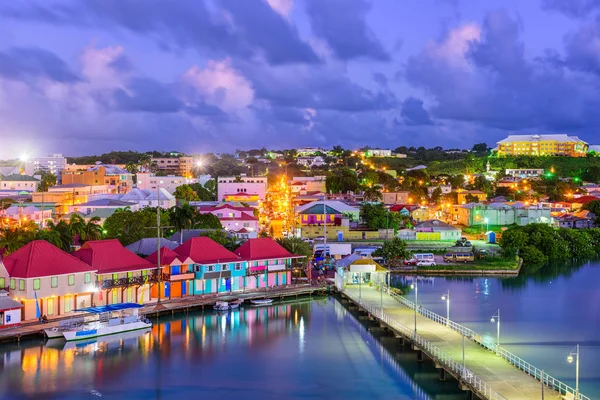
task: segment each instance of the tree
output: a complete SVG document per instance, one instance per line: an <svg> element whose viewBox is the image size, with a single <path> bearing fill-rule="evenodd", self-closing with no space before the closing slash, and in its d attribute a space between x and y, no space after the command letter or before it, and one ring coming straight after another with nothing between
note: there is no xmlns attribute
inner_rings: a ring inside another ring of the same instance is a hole
<svg viewBox="0 0 600 400"><path fill-rule="evenodd" d="M182 243L183 234L182 236L181 232L185 229L191 229L192 226L196 217L196 210L188 204L185 204L180 207L172 207L169 211L169 219L171 224L177 232L180 232L180 243Z"/></svg>
<svg viewBox="0 0 600 400"><path fill-rule="evenodd" d="M207 181L203 187L200 183L192 184L190 186L196 193L199 201L212 201L216 200L217 195L216 191L216 187L215 180L211 180Z"/></svg>
<svg viewBox="0 0 600 400"><path fill-rule="evenodd" d="M147 207L140 210L132 211L128 208L118 210L105 220L103 228L106 231L105 238L117 238L125 246L144 238L148 238L157 237L157 219L156 215L157 209L153 207ZM168 226L170 221L170 216L168 211L164 210L160 210L160 218L161 226Z"/></svg>
<svg viewBox="0 0 600 400"><path fill-rule="evenodd" d="M479 197L475 195L468 193L467 195L466 193L465 199L466 203L478 203L479 201Z"/></svg>
<svg viewBox="0 0 600 400"><path fill-rule="evenodd" d="M197 214L194 220L194 227L200 229L223 229L222 225L218 217L211 213L207 213L205 214Z"/></svg>
<svg viewBox="0 0 600 400"><path fill-rule="evenodd" d="M180 201L183 200L188 202L191 201L196 201L200 200L198 195L191 186L187 184L184 184L179 186L175 189L174 195L176 199Z"/></svg>
<svg viewBox="0 0 600 400"><path fill-rule="evenodd" d="M57 176L51 173L47 172L43 172L41 175L40 185L39 183L38 188L38 192L44 192L48 191L48 188L56 185L57 183Z"/></svg>
<svg viewBox="0 0 600 400"><path fill-rule="evenodd" d="M312 256L312 249L309 243L299 237L291 236L277 239L276 241L283 247L288 251L293 254L304 256L308 258Z"/></svg>
<svg viewBox="0 0 600 400"><path fill-rule="evenodd" d="M80 238L84 241L99 240L102 238L103 232L102 227L100 224L101 218L97 216L94 216L87 221L83 230L83 233Z"/></svg>
<svg viewBox="0 0 600 400"><path fill-rule="evenodd" d="M437 204L442 200L442 189L438 186L432 193L431 197L431 201Z"/></svg>
<svg viewBox="0 0 600 400"><path fill-rule="evenodd" d="M515 255L517 251L524 247L527 243L527 234L523 231L521 227L512 227L503 232L502 236L499 243L504 252L509 256Z"/></svg>
<svg viewBox="0 0 600 400"><path fill-rule="evenodd" d="M473 152L478 153L487 153L487 152L489 148L487 144L485 143L480 143L473 145L472 150Z"/></svg>
<svg viewBox="0 0 600 400"><path fill-rule="evenodd" d="M20 227L15 227L5 228L0 230L0 248L5 249L5 255L12 253L21 247L34 240L38 231L37 226L33 221Z"/></svg>
<svg viewBox="0 0 600 400"><path fill-rule="evenodd" d="M52 221L47 221L47 229L56 233L52 234L58 237L58 247L67 252L71 252L71 247L74 242L74 234L71 229L70 224L63 220L61 220L56 224Z"/></svg>
<svg viewBox="0 0 600 400"><path fill-rule="evenodd" d="M525 246L520 252L519 254L525 264L530 265L541 265L547 263L548 259L546 255L539 250L533 246Z"/></svg>
<svg viewBox="0 0 600 400"><path fill-rule="evenodd" d="M237 238L229 235L222 229L216 230L208 231L201 233L201 236L205 236L208 237L229 250L233 251L241 245L241 241Z"/></svg>
<svg viewBox="0 0 600 400"><path fill-rule="evenodd" d="M409 259L413 254L408 250L408 246L406 242L399 238L394 238L384 242L382 247L374 251L373 254L374 257L383 257L386 261L389 266L394 266L398 265L405 259Z"/></svg>
<svg viewBox="0 0 600 400"><path fill-rule="evenodd" d="M382 198L381 187L377 185L373 186L370 186L365 189L363 195L364 195L364 199L365 201L374 202L378 201L383 199Z"/></svg>
<svg viewBox="0 0 600 400"><path fill-rule="evenodd" d="M388 229L392 228L397 231L400 223L400 218L398 214L389 212L384 205L379 203L380 204L362 204L360 214L364 224L371 229L375 230L380 229Z"/></svg>
<svg viewBox="0 0 600 400"><path fill-rule="evenodd" d="M591 201L583 206L582 209L585 210L590 211L595 217L595 223L596 225L600 225L600 200L593 200L595 201Z"/></svg>
<svg viewBox="0 0 600 400"><path fill-rule="evenodd" d="M326 188L327 192L336 193L345 193L349 191L355 192L359 189L359 185L357 176L355 172L349 169L344 167L345 168L339 168L329 173L326 179Z"/></svg>

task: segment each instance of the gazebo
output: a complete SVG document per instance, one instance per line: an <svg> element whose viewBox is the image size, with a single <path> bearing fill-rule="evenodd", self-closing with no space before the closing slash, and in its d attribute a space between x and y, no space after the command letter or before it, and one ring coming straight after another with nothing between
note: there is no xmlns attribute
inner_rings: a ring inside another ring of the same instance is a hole
<svg viewBox="0 0 600 400"><path fill-rule="evenodd" d="M361 286L366 284L371 286L375 285L379 287L389 285L389 275L390 271L383 267L371 258L362 258L354 261L346 266L337 268L336 283L338 290L343 290L346 286L351 285Z"/></svg>

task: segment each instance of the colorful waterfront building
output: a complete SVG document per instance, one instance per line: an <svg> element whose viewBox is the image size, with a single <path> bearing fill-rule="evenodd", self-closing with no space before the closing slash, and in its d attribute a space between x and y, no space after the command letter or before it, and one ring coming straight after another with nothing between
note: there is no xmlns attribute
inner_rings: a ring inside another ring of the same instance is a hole
<svg viewBox="0 0 600 400"><path fill-rule="evenodd" d="M571 136L564 134L535 134L533 135L510 135L506 138L498 142L498 146L497 151L498 157L511 156L557 156L580 157L586 157L589 147L588 143L580 139L576 136Z"/></svg>
<svg viewBox="0 0 600 400"><path fill-rule="evenodd" d="M304 258L304 256L294 255L288 251L271 238L258 238L254 239L249 239L233 252L248 264L245 280L245 289L263 288L290 285L293 266L293 261Z"/></svg>
<svg viewBox="0 0 600 400"><path fill-rule="evenodd" d="M188 257L179 256L176 252L165 246L160 249L160 261L162 276L167 279L160 281L161 295L161 299L179 298L191 294L193 282L195 275L193 269L193 261ZM157 250L145 259L158 268L157 252ZM159 286L158 283L151 287L151 298L158 298L158 290Z"/></svg>
<svg viewBox="0 0 600 400"><path fill-rule="evenodd" d="M97 269L43 240L35 240L0 260L0 289L8 290L10 297L23 304L21 319L26 320L36 319L43 315L54 316L67 314L76 309L93 305L96 286L93 277Z"/></svg>
<svg viewBox="0 0 600 400"><path fill-rule="evenodd" d="M247 264L238 256L217 243L208 237L194 237L185 242L174 250L180 259L188 259L192 262L190 270L193 271L194 275L189 293L194 295L216 293L220 293L240 290L244 288L244 278Z"/></svg>
<svg viewBox="0 0 600 400"><path fill-rule="evenodd" d="M95 286L97 291L93 297L93 305L104 305L128 302L145 303L151 300L150 295L151 285L158 283L157 266L128 250L116 239L88 241L78 250L73 253L74 256L87 264L97 271Z"/></svg>

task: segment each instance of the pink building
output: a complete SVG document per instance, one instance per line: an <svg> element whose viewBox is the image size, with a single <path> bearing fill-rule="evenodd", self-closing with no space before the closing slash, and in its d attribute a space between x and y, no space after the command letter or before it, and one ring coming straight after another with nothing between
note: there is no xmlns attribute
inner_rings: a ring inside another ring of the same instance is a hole
<svg viewBox="0 0 600 400"><path fill-rule="evenodd" d="M224 229L236 234L244 235L244 238L256 238L259 227L259 221L254 215L254 208L251 207L237 206L226 204L215 206L200 206L198 209L199 213L203 214L210 213L218 217Z"/></svg>

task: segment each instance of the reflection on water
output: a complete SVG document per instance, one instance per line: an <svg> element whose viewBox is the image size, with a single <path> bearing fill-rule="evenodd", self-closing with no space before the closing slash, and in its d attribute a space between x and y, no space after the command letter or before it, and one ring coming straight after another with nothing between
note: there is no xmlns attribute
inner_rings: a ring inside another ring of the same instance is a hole
<svg viewBox="0 0 600 400"><path fill-rule="evenodd" d="M440 277L419 279L419 304L441 315L446 315L446 305L439 297L449 290L451 294L451 319L477 331L492 340L496 341L496 325L489 320L499 308L501 312L501 342L504 347L550 374L574 387L575 383L575 367L566 362L566 357L576 344L581 344L580 388L582 392L592 398L600 398L600 321L600 262L594 262L552 264L537 270L525 270L517 277L498 278L478 277ZM413 277L395 276L391 284L401 288L412 301L414 294L409 290Z"/></svg>
<svg viewBox="0 0 600 400"><path fill-rule="evenodd" d="M396 345L385 349L346 308L332 298L261 307L247 308L224 314L208 312L162 319L149 331L130 332L119 336L112 336L85 343L45 342L39 341L0 346L0 399L43 398L78 399L83 398L136 399L159 399L201 397L205 399L242 397L246 399L338 398L343 399L385 398L430 399L441 393L451 399L465 398L454 382L439 382L433 365L415 362L415 354Z"/></svg>

